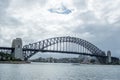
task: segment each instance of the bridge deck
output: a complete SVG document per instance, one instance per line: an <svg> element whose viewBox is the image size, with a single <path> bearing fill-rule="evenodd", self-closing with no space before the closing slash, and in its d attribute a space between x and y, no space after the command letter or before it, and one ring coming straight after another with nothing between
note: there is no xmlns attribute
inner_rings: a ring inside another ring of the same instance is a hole
<svg viewBox="0 0 120 80"><path fill-rule="evenodd" d="M70 52L66 51L60 51L50 50L46 50L34 49L24 49L23 47L23 51L30 51L43 52L47 52L60 53L72 54L76 54L81 55L79 54L84 55L92 56L101 57L106 57L108 56L99 55L87 53L79 52L74 52L68 51Z"/></svg>
<svg viewBox="0 0 120 80"><path fill-rule="evenodd" d="M14 50L14 48L10 47L0 47L0 49L10 50Z"/></svg>
<svg viewBox="0 0 120 80"><path fill-rule="evenodd" d="M102 57L106 57L108 56L99 55L87 53L84 53L80 52L82 53L78 52L72 52L68 51L70 52L66 51L61 51L49 50L36 49L27 49L23 48L23 51L29 51L42 52L47 52L60 53L72 54L76 54L80 55L78 54L91 56ZM0 49L10 50L14 50L14 48L10 47L0 47Z"/></svg>

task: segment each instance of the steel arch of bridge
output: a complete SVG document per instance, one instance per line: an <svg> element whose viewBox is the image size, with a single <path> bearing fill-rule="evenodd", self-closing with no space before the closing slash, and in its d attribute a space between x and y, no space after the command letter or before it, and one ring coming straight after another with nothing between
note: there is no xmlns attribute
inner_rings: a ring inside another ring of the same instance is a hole
<svg viewBox="0 0 120 80"><path fill-rule="evenodd" d="M43 50L48 47L58 43L64 42L68 42L77 44L85 48L90 51L93 55L96 55L105 56L105 53L97 47L91 43L85 40L79 38L67 36L65 37L56 37L47 39L34 43L23 46L24 51L23 49L26 58L29 58L38 52ZM28 52L29 52L30 55L27 55ZM27 51L28 49L29 51Z"/></svg>

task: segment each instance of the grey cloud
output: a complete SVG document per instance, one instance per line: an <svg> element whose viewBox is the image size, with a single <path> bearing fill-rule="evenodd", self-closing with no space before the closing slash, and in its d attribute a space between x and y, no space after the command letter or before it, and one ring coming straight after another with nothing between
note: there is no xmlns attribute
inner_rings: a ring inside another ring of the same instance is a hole
<svg viewBox="0 0 120 80"><path fill-rule="evenodd" d="M88 11L81 13L78 15L77 14L75 19L78 19L76 20L80 19L84 21L84 24L79 26L75 29L74 28L74 32L82 34L81 33L89 32L88 33L95 36L89 39L89 41L90 41L94 44L96 45L101 49L105 51L110 50L114 53L111 53L114 55L112 56L117 56L117 58L120 54L119 54L120 52L119 51L120 47L119 49L120 41L119 43L120 39L118 36L120 33L120 29L119 25L120 27L119 20L119 16L115 19L115 23L112 24L108 22L108 21L110 14L109 16L106 14L111 13L112 13L113 10L114 12L114 13L116 12L117 14L116 9L116 8L112 9L104 9L102 13L102 19L98 19L95 14L94 11ZM111 14L114 15L115 15L115 14ZM105 17L104 15L105 13Z"/></svg>
<svg viewBox="0 0 120 80"><path fill-rule="evenodd" d="M102 22L98 19L97 18L93 12L88 10L86 12L80 13L80 14L75 16L75 19L84 21L86 25L87 24L91 22L91 23L100 22L98 21Z"/></svg>
<svg viewBox="0 0 120 80"><path fill-rule="evenodd" d="M80 33L81 32L82 33L87 32L91 34L92 35L94 35L94 37L93 37L88 41L90 41L94 44L96 45L101 49L105 51L110 50L113 52L113 56L117 56L120 54L117 52L120 48L119 49L120 41L119 43L120 39L118 35L120 34L120 27L116 27L115 25L106 24L102 24L96 23L98 24L86 24L82 25L85 27L81 30L81 27L79 26L76 28L74 32Z"/></svg>
<svg viewBox="0 0 120 80"><path fill-rule="evenodd" d="M0 12L3 13L4 13L4 9L7 8L8 8L10 0L1 0L0 3L0 10L1 8Z"/></svg>
<svg viewBox="0 0 120 80"><path fill-rule="evenodd" d="M25 8L28 7L34 6L38 4L39 4L39 6L43 7L43 5L44 7L47 2L47 0L21 0L17 1L19 0L14 0L15 5L17 5Z"/></svg>
<svg viewBox="0 0 120 80"><path fill-rule="evenodd" d="M79 10L86 9L87 8L87 4L86 0L74 0L74 6L76 6L76 8L81 9Z"/></svg>
<svg viewBox="0 0 120 80"><path fill-rule="evenodd" d="M6 27L4 26L10 26L17 25L21 24L20 21L19 21L15 18L13 17L9 14L8 14L7 10L10 4L10 0L1 0L0 3L0 27L4 27L2 26Z"/></svg>

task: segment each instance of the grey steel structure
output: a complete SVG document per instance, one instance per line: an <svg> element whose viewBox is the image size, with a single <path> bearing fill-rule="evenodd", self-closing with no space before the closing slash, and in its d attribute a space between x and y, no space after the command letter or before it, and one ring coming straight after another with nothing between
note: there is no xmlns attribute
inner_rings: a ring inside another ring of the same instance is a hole
<svg viewBox="0 0 120 80"><path fill-rule="evenodd" d="M26 45L23 46L22 50L25 61L26 60L33 56L35 54L39 52L56 52L61 53L74 54L94 56L97 57L101 64L102 63L106 63L106 62L108 58L105 53L105 52L101 50L97 47L91 43L85 40L79 38L67 36L63 37L56 37L43 40L42 40L38 42L33 43ZM0 47L0 49L4 49L11 50L11 53L14 52L14 48L12 47L13 48L5 47ZM119 58L113 57L112 56L112 61L117 61L118 59ZM75 44L75 46L72 45Z"/></svg>
<svg viewBox="0 0 120 80"><path fill-rule="evenodd" d="M56 48L55 46L54 52L55 50L57 51L66 51L67 52L68 51L69 53L69 51L62 48L68 47L70 47L66 45L69 45L71 45L68 43L74 43L79 45L85 48L90 51L93 55L96 55L105 56L105 53L94 45L87 41L79 38L74 37L70 37L69 36L65 37L57 37L51 38L44 40L34 43L23 46L23 49L26 49L27 52L23 52L26 53L30 54L31 55L26 55L27 58L29 58L35 54L36 53L40 51L38 50L41 50L48 51L44 49L46 48L53 45L57 44ZM60 46L64 45L66 46L63 47ZM60 49L61 50L57 50L59 49L57 48L60 47ZM31 49L31 51L27 50L27 49ZM60 45L58 46L58 42L59 44ZM79 47L78 45L76 48ZM33 48L33 52L32 50ZM50 52L50 49L49 50Z"/></svg>

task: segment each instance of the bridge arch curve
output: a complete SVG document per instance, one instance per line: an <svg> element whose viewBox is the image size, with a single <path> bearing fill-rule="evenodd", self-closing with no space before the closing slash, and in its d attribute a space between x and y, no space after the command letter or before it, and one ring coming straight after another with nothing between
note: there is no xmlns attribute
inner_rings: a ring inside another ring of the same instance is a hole
<svg viewBox="0 0 120 80"><path fill-rule="evenodd" d="M91 43L85 40L79 38L67 36L63 37L55 37L47 39L37 42L23 46L24 49L35 49L39 50L37 49L43 50L47 47L48 47L61 42L68 42L77 44L85 48L91 52L92 54L105 56L105 53L97 47ZM38 52L40 51L32 51L29 56L28 54L26 57L29 58Z"/></svg>

